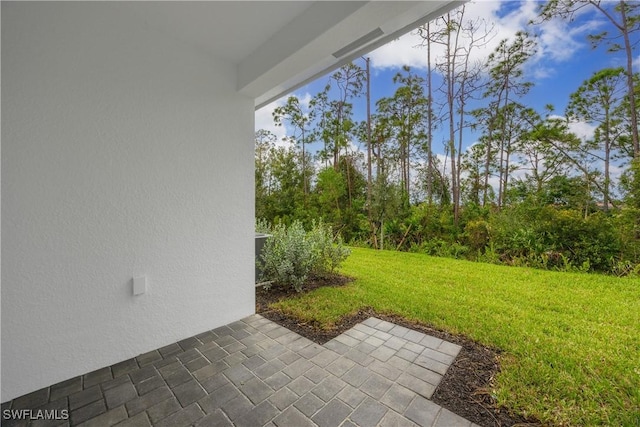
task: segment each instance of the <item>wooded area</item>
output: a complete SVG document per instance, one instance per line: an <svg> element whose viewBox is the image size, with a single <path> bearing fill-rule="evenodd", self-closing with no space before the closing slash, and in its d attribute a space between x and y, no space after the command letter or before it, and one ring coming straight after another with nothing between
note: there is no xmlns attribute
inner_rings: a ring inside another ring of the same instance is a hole
<svg viewBox="0 0 640 427"><path fill-rule="evenodd" d="M491 33L491 23L466 18L464 6L420 28L427 71L420 73L406 66L394 76L395 94L371 101L369 61L347 64L334 73L324 89L312 97L307 106L294 95L274 111L274 123L287 126L289 145L276 144L276 135L262 129L256 132L255 170L256 188L256 218L287 225L298 219L307 226L320 217L349 244L551 269L607 272L618 275L640 274L640 154L637 116L640 94L640 76L633 72L633 54L640 25L640 3L575 0L541 3L538 22L556 18L570 19L584 7L600 12L614 30L588 36L594 46L626 54L626 66L600 69L575 89L562 113L549 105L541 112L525 104L523 99L533 84L525 78L524 67L536 51L536 37L520 31L514 39L503 39L484 62L472 61L472 51L486 45ZM571 122L584 122L596 127L592 138L585 141L570 131ZM445 157L434 155L434 130L446 133ZM481 132L478 142L465 149L462 143L469 128ZM366 101L367 120L355 120L354 104ZM431 54L436 45L446 54L438 56ZM308 149L313 143L322 147L315 153ZM612 174L614 162L624 172ZM367 151L356 149L360 141Z"/></svg>

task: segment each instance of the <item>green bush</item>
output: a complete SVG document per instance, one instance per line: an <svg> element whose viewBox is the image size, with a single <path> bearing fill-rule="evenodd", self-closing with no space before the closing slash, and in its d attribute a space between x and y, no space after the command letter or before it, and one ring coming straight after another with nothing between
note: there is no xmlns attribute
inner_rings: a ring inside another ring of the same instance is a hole
<svg viewBox="0 0 640 427"><path fill-rule="evenodd" d="M322 222L314 223L311 231L307 233L301 222L296 220L288 228L282 224L278 224L270 228L264 227L265 223L260 223L262 231L272 235L266 242L262 250L261 259L257 260L262 270L261 281L282 286L292 286L297 292L301 291L305 282L310 275L324 275L334 272L347 257L351 251L344 247L340 237L334 245L330 226Z"/></svg>

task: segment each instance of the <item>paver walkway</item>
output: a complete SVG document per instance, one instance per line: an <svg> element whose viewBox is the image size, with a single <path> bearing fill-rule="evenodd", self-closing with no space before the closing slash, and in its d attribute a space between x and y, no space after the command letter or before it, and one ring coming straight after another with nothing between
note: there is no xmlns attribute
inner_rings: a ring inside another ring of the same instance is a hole
<svg viewBox="0 0 640 427"><path fill-rule="evenodd" d="M460 350L460 346L375 318L370 318L321 346L257 314L242 320L76 378L46 388L3 404L1 409L67 409L70 416L67 421L34 420L31 425L130 426L276 426L280 427L331 426L476 426L429 400L446 371ZM23 421L3 421L2 425L28 425Z"/></svg>

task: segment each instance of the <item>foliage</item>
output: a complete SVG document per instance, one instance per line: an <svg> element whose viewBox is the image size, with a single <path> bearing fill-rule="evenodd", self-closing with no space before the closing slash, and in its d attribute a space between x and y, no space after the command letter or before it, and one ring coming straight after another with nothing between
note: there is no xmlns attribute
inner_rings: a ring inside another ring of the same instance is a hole
<svg viewBox="0 0 640 427"><path fill-rule="evenodd" d="M500 372L488 392L497 397L497 405L541 419L543 425L636 425L640 417L640 372L638 368L638 351L640 347L640 288L637 277L620 278L594 274L562 273L468 262L417 254L354 248L341 272L357 279L346 287L326 287L276 303L274 307L305 322L313 321L330 330L344 315L354 314L364 307L371 307L380 313L395 314L456 334L462 334L485 345L501 349Z"/></svg>
<svg viewBox="0 0 640 427"><path fill-rule="evenodd" d="M258 230L272 235L266 241L262 251L261 259L256 261L260 264L262 272L261 281L283 286L292 286L297 292L301 291L309 275L325 275L329 273L333 273L348 256L351 251L343 246L342 240L338 237L335 245L330 226L322 222L314 223L311 231L306 232L301 222L297 220L293 221L288 227L283 224L277 224L270 228L265 220L260 220L255 223Z"/></svg>
<svg viewBox="0 0 640 427"><path fill-rule="evenodd" d="M405 67L393 77L394 88L388 96L373 100L367 90L367 109L376 108L366 121L356 123L357 103L371 83L368 74L357 64L347 64L327 77L327 85L307 102L292 95L274 111L274 124L287 127L283 146L269 131L256 132L255 178L256 182L256 216L277 224L290 225L297 221L309 230L319 218L330 225L335 236L350 244L497 263L567 271L605 272L613 275L632 274L640 259L640 170L634 114L640 109L640 75L626 68L602 68L581 84L577 82L562 118L548 105L540 112L528 107L525 96L530 89L528 60L537 56L534 32L521 32L501 41L483 61L470 61L470 50L485 45L490 36L482 28L491 26L466 16L463 5L419 30L427 51L428 75ZM569 18L583 8L603 14L617 34L590 34L590 40L617 49L615 38L640 31L640 6L627 2L602 2L594 0L552 0L540 6L540 19ZM593 137L583 139L571 131L580 122L594 129ZM435 128L443 135L444 156L435 156L433 150ZM477 142L464 150L468 127L482 134ZM430 58L430 49L439 44L441 54Z"/></svg>

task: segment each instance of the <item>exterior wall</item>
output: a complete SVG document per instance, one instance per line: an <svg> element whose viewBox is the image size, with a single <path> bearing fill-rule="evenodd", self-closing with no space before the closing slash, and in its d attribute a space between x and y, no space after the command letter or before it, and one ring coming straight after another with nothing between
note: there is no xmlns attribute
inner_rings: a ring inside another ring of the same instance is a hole
<svg viewBox="0 0 640 427"><path fill-rule="evenodd" d="M46 386L106 366L249 315L254 312L253 100L236 93L236 69L176 40L151 30L102 3L10 3L2 2L2 402ZM145 295L133 296L131 278L146 275L149 287Z"/></svg>

